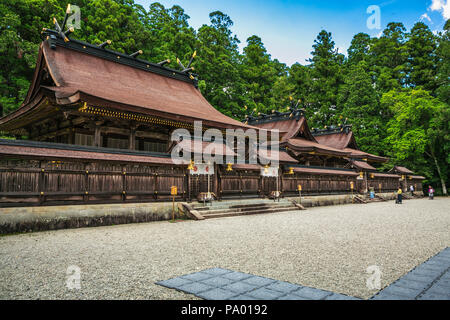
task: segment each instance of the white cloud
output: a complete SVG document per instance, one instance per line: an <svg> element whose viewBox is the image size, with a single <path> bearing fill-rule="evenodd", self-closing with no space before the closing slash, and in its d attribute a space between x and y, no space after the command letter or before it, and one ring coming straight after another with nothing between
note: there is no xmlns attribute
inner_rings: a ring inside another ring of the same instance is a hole
<svg viewBox="0 0 450 320"><path fill-rule="evenodd" d="M420 17L420 21L428 20L431 24L432 22L432 21L430 17L429 17L427 13L425 13Z"/></svg>
<svg viewBox="0 0 450 320"><path fill-rule="evenodd" d="M437 11L441 12L442 16L446 19L450 19L450 0L432 0L432 3L430 7L429 6L429 10L433 11Z"/></svg>

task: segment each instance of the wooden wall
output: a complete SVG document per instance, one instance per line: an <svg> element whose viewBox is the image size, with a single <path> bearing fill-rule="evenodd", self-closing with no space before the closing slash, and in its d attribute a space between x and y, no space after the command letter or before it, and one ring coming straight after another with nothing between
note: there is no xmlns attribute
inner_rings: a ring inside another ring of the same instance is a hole
<svg viewBox="0 0 450 320"><path fill-rule="evenodd" d="M126 202L167 201L171 199L170 192L171 186L177 186L178 190L177 200L186 199L187 195L187 176L185 167L120 164L102 162L92 163L63 161L63 162L28 160L0 160L0 206L5 206L27 204L41 205Z"/></svg>
<svg viewBox="0 0 450 320"><path fill-rule="evenodd" d="M186 166L179 167L144 164L123 164L103 162L24 160L14 160L0 159L0 206L42 205L130 202L171 201L170 191L171 186L177 186L178 190L177 200L195 200L199 192L207 192L207 176L191 176L187 174ZM259 170L234 170L229 172L216 165L216 174L210 178L210 191L215 193L219 199L236 198L255 198L268 196L272 191L281 190L283 196L298 196L297 186L302 185L302 195L339 194L351 193L350 182L354 182L354 192L362 192L365 188L365 180L357 180L355 176L336 175L284 174L278 178L261 177ZM374 187L376 192L388 192L395 191L399 184L398 178L368 178L368 187ZM416 190L421 190L422 186L420 181L413 181L417 186Z"/></svg>

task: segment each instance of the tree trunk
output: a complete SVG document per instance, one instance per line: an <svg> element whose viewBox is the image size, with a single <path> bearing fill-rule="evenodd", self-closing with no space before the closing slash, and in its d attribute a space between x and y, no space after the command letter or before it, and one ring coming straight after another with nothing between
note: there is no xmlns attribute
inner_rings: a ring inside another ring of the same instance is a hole
<svg viewBox="0 0 450 320"><path fill-rule="evenodd" d="M447 196L447 189L445 184L445 180L443 179L439 165L437 160L435 156L433 151L431 149L431 154L436 166L439 177L441 181L443 195Z"/></svg>

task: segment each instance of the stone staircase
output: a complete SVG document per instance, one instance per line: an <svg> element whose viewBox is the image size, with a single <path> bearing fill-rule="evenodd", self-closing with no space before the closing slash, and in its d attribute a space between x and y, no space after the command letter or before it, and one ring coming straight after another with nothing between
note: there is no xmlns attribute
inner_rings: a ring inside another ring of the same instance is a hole
<svg viewBox="0 0 450 320"><path fill-rule="evenodd" d="M277 201L262 199L256 199L254 200L226 201L218 202L214 202L205 206L203 203L194 203L190 204L191 211L200 214L205 219L228 217L243 215L266 214L280 212L302 210L299 206L289 200L281 199Z"/></svg>

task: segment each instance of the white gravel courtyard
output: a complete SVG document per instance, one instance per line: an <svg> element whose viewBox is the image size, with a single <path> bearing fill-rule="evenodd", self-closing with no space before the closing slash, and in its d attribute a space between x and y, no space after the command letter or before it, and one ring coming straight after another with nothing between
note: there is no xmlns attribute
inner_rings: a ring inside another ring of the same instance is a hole
<svg viewBox="0 0 450 320"><path fill-rule="evenodd" d="M196 297L156 285L155 282L210 268L219 267L327 290L362 298L370 298L376 291L366 288L367 266L378 265L382 272L381 283L382 287L391 283L416 266L450 245L450 198L435 198L435 200L407 200L401 205L395 205L393 201L363 205L359 204L312 208L302 211L173 223L163 222L53 231L4 236L0 236L0 299L197 299ZM73 264L81 269L81 290L69 290L66 286L67 268Z"/></svg>

